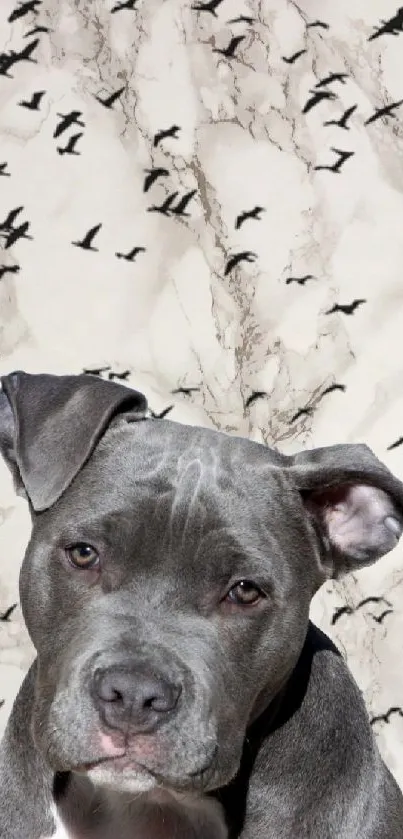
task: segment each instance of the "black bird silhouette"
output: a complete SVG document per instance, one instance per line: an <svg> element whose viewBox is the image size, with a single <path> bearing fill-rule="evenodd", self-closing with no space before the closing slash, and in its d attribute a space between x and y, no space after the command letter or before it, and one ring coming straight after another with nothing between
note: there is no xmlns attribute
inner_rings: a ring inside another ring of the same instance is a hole
<svg viewBox="0 0 403 839"><path fill-rule="evenodd" d="M381 21L382 26L373 33L367 40L370 41L376 39L385 34L398 35L403 31L403 7L400 7L396 13L393 17L386 21Z"/></svg>
<svg viewBox="0 0 403 839"><path fill-rule="evenodd" d="M158 212L164 215L169 216L170 211L171 209L171 205L178 195L177 191L169 195L168 195L164 202L160 205L152 205L146 209L149 212Z"/></svg>
<svg viewBox="0 0 403 839"><path fill-rule="evenodd" d="M67 154L76 155L80 155L82 152L77 151L75 147L79 139L83 136L83 132L81 132L73 135L69 138L66 146L64 147L57 146L57 152L61 155Z"/></svg>
<svg viewBox="0 0 403 839"><path fill-rule="evenodd" d="M24 107L31 110L39 110L39 106L42 99L46 91L38 91L33 94L30 100L23 100L18 103L21 107Z"/></svg>
<svg viewBox="0 0 403 839"><path fill-rule="evenodd" d="M392 605L391 603L382 596L368 596L358 603L356 610L357 610L370 603L383 603L389 607L393 606Z"/></svg>
<svg viewBox="0 0 403 839"><path fill-rule="evenodd" d="M379 722L383 722L389 724L391 716L397 714L403 718L403 710L399 707L395 706L388 709L386 713L375 716L370 719L370 724L371 726Z"/></svg>
<svg viewBox="0 0 403 839"><path fill-rule="evenodd" d="M33 12L34 14L38 14L37 7L42 5L42 0L25 0L25 2L20 2L10 15L8 18L8 22L11 23L20 18L26 16L29 12Z"/></svg>
<svg viewBox="0 0 403 839"><path fill-rule="evenodd" d="M307 29L312 28L321 28L327 30L329 30L329 24L326 23L320 20L316 20L312 22L305 25Z"/></svg>
<svg viewBox="0 0 403 839"><path fill-rule="evenodd" d="M92 243L95 237L101 228L103 223L99 223L90 229L85 235L82 240L73 241L72 244L85 250L98 251L98 248L93 247Z"/></svg>
<svg viewBox="0 0 403 839"><path fill-rule="evenodd" d="M391 609L387 609L378 616L377 616L370 614L373 619L373 620L380 624L381 624L387 615L391 614L395 610Z"/></svg>
<svg viewBox="0 0 403 839"><path fill-rule="evenodd" d="M169 129L164 129L157 132L154 137L153 142L153 146L156 147L158 146L160 142L167 138L171 138L178 139L178 132L181 130L180 127L181 126L173 125L168 128Z"/></svg>
<svg viewBox="0 0 403 839"><path fill-rule="evenodd" d="M348 304L336 304L329 310L325 314L329 315L338 312L348 315L354 314L355 310L368 301L364 299L355 299L352 303Z"/></svg>
<svg viewBox="0 0 403 839"><path fill-rule="evenodd" d="M126 370L121 373L113 372L108 373L108 380L113 380L115 379L122 380L126 381L127 380L129 376L131 371L130 370Z"/></svg>
<svg viewBox="0 0 403 839"><path fill-rule="evenodd" d="M165 168L161 167L153 167L155 168L145 170L146 174L146 177L144 181L143 188L144 193L148 192L151 187L158 178L162 176L168 176L170 171Z"/></svg>
<svg viewBox="0 0 403 839"><path fill-rule="evenodd" d="M15 63L15 52L8 53L2 52L4 53L0 53L0 75L8 78L12 78L11 74L8 72Z"/></svg>
<svg viewBox="0 0 403 839"><path fill-rule="evenodd" d="M245 409L249 407L256 401L267 396L267 393L262 391L253 391L246 400L245 403Z"/></svg>
<svg viewBox="0 0 403 839"><path fill-rule="evenodd" d="M19 272L21 267L17 264L7 266L9 265L0 265L0 280L6 273L10 273L15 274Z"/></svg>
<svg viewBox="0 0 403 839"><path fill-rule="evenodd" d="M336 383L334 383L323 390L322 394L322 398L326 395L336 391L345 392L346 390L346 386L342 384Z"/></svg>
<svg viewBox="0 0 403 839"><path fill-rule="evenodd" d="M194 392L200 392L200 387L180 387L171 391L172 395L181 394L186 395L186 396L190 395Z"/></svg>
<svg viewBox="0 0 403 839"><path fill-rule="evenodd" d="M7 622L16 608L18 604L16 603L15 603L7 609L4 613L0 615L0 621Z"/></svg>
<svg viewBox="0 0 403 839"><path fill-rule="evenodd" d="M351 157L355 154L355 152L349 151L345 151L332 147L331 146L331 150L338 155L338 158L333 165L318 165L314 167L315 171L327 170L337 174L339 174L344 163Z"/></svg>
<svg viewBox="0 0 403 839"><path fill-rule="evenodd" d="M294 414L290 420L290 423L293 423L304 416L311 416L313 413L313 408L308 406L305 407L300 409Z"/></svg>
<svg viewBox="0 0 403 839"><path fill-rule="evenodd" d="M142 252L146 252L146 248L141 246L137 246L132 248L133 249L126 254L119 252L115 254L117 258L125 259L126 261L133 262L138 254Z"/></svg>
<svg viewBox="0 0 403 839"><path fill-rule="evenodd" d="M256 20L252 17L245 15L239 15L238 17L228 20L228 24L240 23L244 23L248 25L252 25L255 21Z"/></svg>
<svg viewBox="0 0 403 839"><path fill-rule="evenodd" d="M352 115L356 110L358 106L357 105L353 105L344 112L341 117L337 120L329 120L324 122L324 126L336 125L345 130L350 130L350 127L346 124Z"/></svg>
<svg viewBox="0 0 403 839"><path fill-rule="evenodd" d="M191 9L201 12L210 12L213 16L217 17L216 10L223 1L224 0L209 0L205 3L197 3L191 6Z"/></svg>
<svg viewBox="0 0 403 839"><path fill-rule="evenodd" d="M125 89L125 86L123 86L110 95L105 99L100 97L99 95L95 95L96 100L106 108L108 109L112 108L113 105L121 95Z"/></svg>
<svg viewBox="0 0 403 839"><path fill-rule="evenodd" d="M364 124L368 125L374 122L383 117L389 117L396 118L396 115L392 112L403 104L403 100L398 101L379 109L376 109L374 113L370 118L366 120Z"/></svg>
<svg viewBox="0 0 403 839"><path fill-rule="evenodd" d="M245 39L246 35L240 35L238 36L233 36L230 41L227 47L222 49L218 48L213 48L213 52L218 53L229 59L235 57L235 51L239 44Z"/></svg>
<svg viewBox="0 0 403 839"><path fill-rule="evenodd" d="M285 282L288 285L295 283L299 285L303 286L307 283L306 282L312 279L315 279L314 275L309 274L299 277L293 277L291 276L286 279Z"/></svg>
<svg viewBox="0 0 403 839"><path fill-rule="evenodd" d="M82 115L82 111L74 110L67 114L56 113L60 120L52 136L55 138L59 137L62 133L68 129L73 125L76 125L81 127L85 127L85 123L79 119Z"/></svg>
<svg viewBox="0 0 403 839"><path fill-rule="evenodd" d="M102 373L111 370L110 366L105 366L107 367L95 368L84 368L83 370L83 374L101 376Z"/></svg>
<svg viewBox="0 0 403 839"><path fill-rule="evenodd" d="M137 2L137 0L125 0L124 2L120 2L115 5L111 10L111 13L115 13L124 10L136 11L135 6Z"/></svg>
<svg viewBox="0 0 403 839"><path fill-rule="evenodd" d="M17 51L11 50L7 53L0 53L0 75L6 76L12 78L8 71L16 64L25 61L33 63L37 63L36 60L31 57L34 51L39 43L39 39L35 39L19 52Z"/></svg>
<svg viewBox="0 0 403 839"><path fill-rule="evenodd" d="M0 176L11 176L11 173L10 173L6 171L8 164L7 162L3 162L1 163L0 164Z"/></svg>
<svg viewBox="0 0 403 839"><path fill-rule="evenodd" d="M186 212L186 208L193 196L197 193L197 189L193 189L180 198L176 206L171 208L171 212L176 215L183 216L190 216L190 213Z"/></svg>
<svg viewBox="0 0 403 839"><path fill-rule="evenodd" d="M32 236L28 235L28 231L30 226L30 222L26 222L17 227L13 227L9 233L8 232L6 243L4 247L5 250L9 248L22 238L28 239L32 240Z"/></svg>
<svg viewBox="0 0 403 839"><path fill-rule="evenodd" d="M283 56L282 57L283 61L290 65L294 63L300 57L304 54L307 53L307 49L301 49L289 57Z"/></svg>
<svg viewBox="0 0 403 839"><path fill-rule="evenodd" d="M322 88L328 86L333 83L338 82L345 84L347 79L349 78L348 74L340 72L336 73L333 73L319 81L315 86L315 88Z"/></svg>
<svg viewBox="0 0 403 839"><path fill-rule="evenodd" d="M26 38L31 36L35 34L45 33L49 33L54 31L49 28L43 25L40 25L36 26L27 32L23 37Z"/></svg>
<svg viewBox="0 0 403 839"><path fill-rule="evenodd" d="M150 408L150 413L152 417L152 418L161 419L165 418L173 409L176 406L172 405L164 409L159 413L155 413Z"/></svg>
<svg viewBox="0 0 403 839"><path fill-rule="evenodd" d="M251 263L255 261L257 257L256 253L249 251L243 251L233 255L228 261L225 268L224 275L227 276L240 262L245 261Z"/></svg>
<svg viewBox="0 0 403 839"><path fill-rule="evenodd" d="M387 448L388 451L395 450L393 449L397 448L403 444L403 437L399 437L396 441L389 445Z"/></svg>
<svg viewBox="0 0 403 839"><path fill-rule="evenodd" d="M307 113L315 107L324 100L333 100L337 97L333 92L325 90L318 90L316 91L309 91L313 94L307 101L303 109L302 113Z"/></svg>
<svg viewBox="0 0 403 839"><path fill-rule="evenodd" d="M248 211L244 211L237 216L235 223L235 229L239 229L245 221L249 219L253 219L260 220L260 213L265 212L265 208L259 206L255 206L254 208Z"/></svg>
<svg viewBox="0 0 403 839"><path fill-rule="evenodd" d="M345 605L340 607L336 608L333 614L331 622L331 625L335 625L335 624L344 614L351 615L354 611L354 610L351 606Z"/></svg>
<svg viewBox="0 0 403 839"><path fill-rule="evenodd" d="M20 207L15 208L9 212L5 220L0 223L0 230L8 231L13 228L14 223L21 212L25 208L22 206L18 206Z"/></svg>

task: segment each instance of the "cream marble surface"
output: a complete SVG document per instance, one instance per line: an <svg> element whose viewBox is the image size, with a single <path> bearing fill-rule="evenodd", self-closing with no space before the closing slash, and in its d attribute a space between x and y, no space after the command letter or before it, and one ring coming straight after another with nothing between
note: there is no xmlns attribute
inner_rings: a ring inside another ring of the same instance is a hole
<svg viewBox="0 0 403 839"><path fill-rule="evenodd" d="M136 0L135 9L113 10L114 0L37 0L32 12L12 0L0 0L0 164L0 219L4 222L12 209L23 206L12 227L29 222L28 235L1 252L0 265L21 267L13 274L0 269L0 374L20 368L33 372L79 372L84 368L108 368L103 374L128 372L127 381L145 392L155 412L173 405L170 418L236 432L287 450L336 442L366 441L397 475L403 478L403 447L389 448L403 433L403 371L401 353L403 322L403 104L403 14L397 13L397 0L221 0L213 13L195 11L188 0ZM403 556L401 547L376 566L320 591L311 614L341 647L363 691L372 717L403 706ZM25 502L15 499L5 467L0 468L0 615L17 601L18 570L30 528ZM32 653L18 607L0 625L0 728L4 723ZM403 787L403 710L373 724L384 756ZM175 191L172 208L191 190L185 216L148 211ZM100 223L92 252L71 245ZM79 122L54 138L61 116L79 110ZM168 170L144 193L144 170L152 166ZM257 256L225 273L230 257L245 250ZM262 206L260 217L234 226L240 212ZM178 125L177 135L153 145L156 132ZM145 247L131 263L115 256L136 246ZM220 53L236 35L243 36L230 59ZM37 111L18 104L43 90ZM328 310L363 299L352 315ZM336 172L314 168L336 164L342 152L352 152ZM394 33L372 34L397 14ZM368 122L376 110L398 102L389 115ZM97 101L123 88L110 109ZM76 154L59 153L77 133ZM170 393L180 386L199 388L188 396ZM7 245L12 231L2 226L0 244ZM21 50L32 44L31 61L21 61ZM344 127L333 122L355 106ZM313 91L328 94L310 108ZM314 275L302 285L286 279ZM347 76L319 84L333 73ZM257 390L268 394L247 404ZM228 23L241 14L253 20ZM49 30L30 33L38 25Z"/></svg>

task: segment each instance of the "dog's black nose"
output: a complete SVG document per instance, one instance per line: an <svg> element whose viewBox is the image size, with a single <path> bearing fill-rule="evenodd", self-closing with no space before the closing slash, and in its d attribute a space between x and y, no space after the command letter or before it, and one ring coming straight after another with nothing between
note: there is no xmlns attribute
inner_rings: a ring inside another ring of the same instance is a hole
<svg viewBox="0 0 403 839"><path fill-rule="evenodd" d="M155 729L164 719L167 714L176 708L181 692L181 687L168 681L160 675L133 667L112 666L105 669L100 669L95 672L93 679L93 696L101 716L108 726L115 728L131 728L141 732L149 732Z"/></svg>

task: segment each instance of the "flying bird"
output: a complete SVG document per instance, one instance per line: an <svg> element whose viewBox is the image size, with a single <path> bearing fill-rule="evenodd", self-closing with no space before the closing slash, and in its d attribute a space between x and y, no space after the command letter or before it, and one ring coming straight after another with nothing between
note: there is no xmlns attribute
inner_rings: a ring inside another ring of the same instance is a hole
<svg viewBox="0 0 403 839"><path fill-rule="evenodd" d="M326 23L320 20L316 20L312 22L305 25L307 29L312 28L321 28L327 30L329 30L329 24Z"/></svg>
<svg viewBox="0 0 403 839"><path fill-rule="evenodd" d="M178 139L178 132L181 130L180 127L181 126L173 125L166 129L161 130L156 133L153 140L153 145L155 149L164 139L171 138Z"/></svg>
<svg viewBox="0 0 403 839"><path fill-rule="evenodd" d="M389 724L391 716L396 714L403 718L403 710L399 707L391 707L386 713L375 716L370 719L370 724L371 726L379 722L383 722Z"/></svg>
<svg viewBox="0 0 403 839"><path fill-rule="evenodd" d="M373 620L380 624L384 622L385 617L393 613L394 609L387 609L378 616L372 615L371 613L371 618L372 616Z"/></svg>
<svg viewBox="0 0 403 839"><path fill-rule="evenodd" d="M95 95L96 100L106 108L111 109L113 105L119 98L125 89L125 86L123 86L113 93L109 95L106 99L99 96L100 95Z"/></svg>
<svg viewBox="0 0 403 839"><path fill-rule="evenodd" d="M349 78L348 74L340 72L336 73L333 73L319 81L315 86L317 88L322 88L328 86L333 83L338 82L345 84L347 79Z"/></svg>
<svg viewBox="0 0 403 839"><path fill-rule="evenodd" d="M146 209L149 212L158 212L164 215L168 216L171 209L171 205L178 195L178 191L168 195L164 202L160 205L152 205Z"/></svg>
<svg viewBox="0 0 403 839"><path fill-rule="evenodd" d="M355 154L355 152L349 151L345 151L337 149L338 148L331 147L331 151L332 151L338 155L338 158L333 165L318 165L314 167L315 171L327 170L337 174L339 174L344 163L351 157Z"/></svg>
<svg viewBox="0 0 403 839"><path fill-rule="evenodd" d="M85 250L98 251L98 248L93 247L93 240L100 230L102 226L101 222L90 229L85 235L82 240L73 241L72 244Z"/></svg>
<svg viewBox="0 0 403 839"><path fill-rule="evenodd" d="M0 75L12 78L8 71L16 64L25 61L33 63L37 63L36 60L31 57L36 48L39 43L39 39L35 39L20 51L11 50L7 53L0 53Z"/></svg>
<svg viewBox="0 0 403 839"><path fill-rule="evenodd" d="M0 265L0 280L6 273L10 273L15 274L19 272L21 267L17 264L7 266L9 265Z"/></svg>
<svg viewBox="0 0 403 839"><path fill-rule="evenodd" d="M38 15L37 7L42 5L42 0L25 0L25 2L20 2L12 12L8 18L8 22L12 23L18 19L23 17L31 12Z"/></svg>
<svg viewBox="0 0 403 839"><path fill-rule="evenodd" d="M76 125L81 127L85 127L85 123L79 118L82 116L82 112L77 110L73 110L67 114L56 113L60 120L52 136L55 138L59 137L59 136L73 125Z"/></svg>
<svg viewBox="0 0 403 839"><path fill-rule="evenodd" d="M392 604L382 596L368 596L359 602L356 608L357 610L365 605L366 605L370 603L383 603L389 607L391 607Z"/></svg>
<svg viewBox="0 0 403 839"><path fill-rule="evenodd" d="M321 397L323 398L324 396L336 391L345 392L346 390L346 386L342 384L336 383L334 383L323 390Z"/></svg>
<svg viewBox="0 0 403 839"><path fill-rule="evenodd" d="M307 101L303 109L302 113L306 114L324 100L333 100L337 97L333 92L325 90L319 90L315 91L309 91L313 94Z"/></svg>
<svg viewBox="0 0 403 839"><path fill-rule="evenodd" d="M150 408L150 413L152 418L157 419L162 419L166 416L172 411L175 406L171 405L164 409L159 413L155 413Z"/></svg>
<svg viewBox="0 0 403 839"><path fill-rule="evenodd" d="M400 7L396 13L393 17L386 21L381 21L382 26L373 33L367 40L370 41L376 39L385 34L398 35L403 31L403 7Z"/></svg>
<svg viewBox="0 0 403 839"><path fill-rule="evenodd" d="M126 254L124 254L121 252L116 252L116 257L131 262L133 262L138 254L142 252L146 252L146 248L141 246L137 246L132 248L133 249Z"/></svg>
<svg viewBox="0 0 403 839"><path fill-rule="evenodd" d="M254 262L257 258L257 254L253 252L249 251L243 251L233 255L228 261L225 268L224 275L226 276L240 263L244 261L250 263Z"/></svg>
<svg viewBox="0 0 403 839"><path fill-rule="evenodd" d="M7 162L3 162L1 163L0 164L0 176L7 177L5 176L10 177L11 175L12 174L6 171L8 164Z"/></svg>
<svg viewBox="0 0 403 839"><path fill-rule="evenodd" d="M291 276L286 279L285 282L286 285L289 285L293 283L303 286L310 280L311 280L315 279L314 275L308 274L300 277L295 277Z"/></svg>
<svg viewBox="0 0 403 839"><path fill-rule="evenodd" d="M6 243L4 247L5 250L11 247L18 241L22 238L28 239L32 240L32 236L28 235L28 231L30 226L30 222L26 222L17 227L13 227L8 234L7 237Z"/></svg>
<svg viewBox="0 0 403 839"><path fill-rule="evenodd" d="M186 212L186 208L190 201L194 196L197 192L197 189L193 189L180 198L176 206L171 208L171 212L176 215L183 216L190 216L190 213Z"/></svg>
<svg viewBox="0 0 403 839"><path fill-rule="evenodd" d="M80 138L83 136L83 132L80 132L73 135L69 138L66 146L64 147L57 146L57 152L61 155L67 154L76 155L80 155L82 152L77 151L75 147Z"/></svg>
<svg viewBox="0 0 403 839"><path fill-rule="evenodd" d="M304 54L307 53L307 49L301 49L289 57L283 56L282 57L283 61L290 65L294 63L300 57Z"/></svg>
<svg viewBox="0 0 403 839"><path fill-rule="evenodd" d="M84 368L83 370L83 374L101 376L102 373L111 370L110 366L105 366L107 367L95 368Z"/></svg>
<svg viewBox="0 0 403 839"><path fill-rule="evenodd" d="M329 315L338 312L348 315L352 315L360 306L367 302L365 299L355 299L352 303L348 304L336 304L329 310L325 314Z"/></svg>
<svg viewBox="0 0 403 839"><path fill-rule="evenodd" d="M267 396L267 393L262 391L253 391L246 400L245 403L245 409L249 407L256 401Z"/></svg>
<svg viewBox="0 0 403 839"><path fill-rule="evenodd" d="M121 373L113 372L108 373L108 380L112 380L116 379L120 380L125 381L127 380L129 376L131 371L130 370L126 370L122 372Z"/></svg>
<svg viewBox="0 0 403 839"><path fill-rule="evenodd" d="M180 387L171 391L172 395L181 394L186 395L186 396L190 395L194 392L200 392L200 387Z"/></svg>
<svg viewBox="0 0 403 839"><path fill-rule="evenodd" d="M344 614L350 615L352 614L354 610L351 606L345 605L342 606L337 608L336 608L333 614L331 622L331 625L335 625L335 624Z"/></svg>
<svg viewBox="0 0 403 839"><path fill-rule="evenodd" d="M16 603L15 603L7 609L4 613L0 615L0 621L7 622L16 608L18 604Z"/></svg>
<svg viewBox="0 0 403 839"><path fill-rule="evenodd" d="M245 39L246 35L240 35L238 36L233 36L230 41L227 47L222 49L220 48L213 48L213 52L218 53L229 59L235 57L235 51L239 44Z"/></svg>
<svg viewBox="0 0 403 839"><path fill-rule="evenodd" d="M300 409L294 414L290 420L290 424L295 422L299 419L305 416L311 416L313 413L313 408L308 406L305 407Z"/></svg>
<svg viewBox="0 0 403 839"><path fill-rule="evenodd" d="M5 220L0 223L0 230L5 230L7 231L13 228L14 223L19 215L25 207L21 206L15 208L9 212Z"/></svg>
<svg viewBox="0 0 403 839"><path fill-rule="evenodd" d="M191 6L191 9L201 12L208 12L215 17L217 17L216 9L220 6L223 0L208 0L208 2L202 3L197 3Z"/></svg>
<svg viewBox="0 0 403 839"><path fill-rule="evenodd" d="M45 26L41 25L36 26L27 32L23 37L26 38L31 36L35 34L45 33L49 33L53 31L49 28Z"/></svg>
<svg viewBox="0 0 403 839"><path fill-rule="evenodd" d="M143 188L144 193L148 192L151 187L156 181L160 177L169 175L169 171L165 168L161 167L153 167L155 168L145 170L146 174L146 177L144 181Z"/></svg>
<svg viewBox="0 0 403 839"><path fill-rule="evenodd" d="M260 221L260 213L265 212L265 208L259 206L255 206L252 210L244 211L237 216L235 223L235 229L239 229L246 220L251 219L255 219Z"/></svg>
<svg viewBox="0 0 403 839"><path fill-rule="evenodd" d="M374 122L383 117L389 117L396 118L394 111L403 104L403 100L398 100L398 101L379 109L376 109L374 113L370 118L366 120L364 124L368 125Z"/></svg>
<svg viewBox="0 0 403 839"><path fill-rule="evenodd" d="M31 100L23 100L19 102L19 106L24 107L31 110L39 110L39 106L42 99L46 91L38 91L32 94Z"/></svg>
<svg viewBox="0 0 403 839"><path fill-rule="evenodd" d="M124 10L136 11L135 6L137 2L137 0L125 0L124 2L120 2L115 5L111 10L111 13L115 13Z"/></svg>
<svg viewBox="0 0 403 839"><path fill-rule="evenodd" d="M324 122L324 126L329 126L334 125L346 130L350 130L350 126L347 125L348 122L353 113L356 111L358 106L355 104L347 109L337 121L337 119L331 120Z"/></svg>
<svg viewBox="0 0 403 839"><path fill-rule="evenodd" d="M387 447L387 450L390 451L394 450L396 448L400 447L403 443L403 437L399 437L398 439Z"/></svg>
<svg viewBox="0 0 403 839"><path fill-rule="evenodd" d="M247 25L251 25L255 22L255 18L245 15L240 15L237 17L229 20L227 24L244 23Z"/></svg>

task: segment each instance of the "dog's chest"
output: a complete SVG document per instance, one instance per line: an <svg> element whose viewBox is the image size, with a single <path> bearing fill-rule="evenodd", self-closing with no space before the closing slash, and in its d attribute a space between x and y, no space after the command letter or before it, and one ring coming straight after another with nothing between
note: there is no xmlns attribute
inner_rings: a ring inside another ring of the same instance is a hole
<svg viewBox="0 0 403 839"><path fill-rule="evenodd" d="M142 795L133 801L124 800L114 795L110 799L106 798L101 805L86 810L82 801L71 799L60 809L53 808L52 813L56 827L52 836L45 839L172 839L227 839L227 831L221 807L216 801L207 798L178 801L174 799L166 801L155 801L152 796Z"/></svg>

